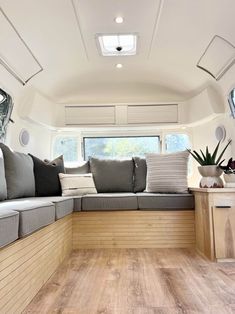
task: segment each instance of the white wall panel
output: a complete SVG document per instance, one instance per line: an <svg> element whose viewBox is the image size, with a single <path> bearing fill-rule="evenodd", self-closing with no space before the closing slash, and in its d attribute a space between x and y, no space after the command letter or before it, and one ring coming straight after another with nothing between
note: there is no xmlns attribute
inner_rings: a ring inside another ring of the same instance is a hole
<svg viewBox="0 0 235 314"><path fill-rule="evenodd" d="M111 125L115 124L115 106L65 106L65 124L68 125Z"/></svg>
<svg viewBox="0 0 235 314"><path fill-rule="evenodd" d="M165 123L177 123L178 121L178 105L176 104L172 104L168 105L132 105L128 106L128 124L144 124Z"/></svg>

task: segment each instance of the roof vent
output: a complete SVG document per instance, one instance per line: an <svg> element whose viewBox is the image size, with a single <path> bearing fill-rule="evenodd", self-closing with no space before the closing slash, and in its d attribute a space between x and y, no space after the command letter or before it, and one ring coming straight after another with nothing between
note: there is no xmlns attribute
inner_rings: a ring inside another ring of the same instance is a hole
<svg viewBox="0 0 235 314"><path fill-rule="evenodd" d="M136 55L137 43L137 35L135 34L115 34L105 35L101 34L103 35L97 35L98 42L101 52L102 56L129 56Z"/></svg>
<svg viewBox="0 0 235 314"><path fill-rule="evenodd" d="M197 67L203 70L209 74L218 81L231 67L235 61L235 47L227 40L220 36L214 36L204 52L198 62Z"/></svg>

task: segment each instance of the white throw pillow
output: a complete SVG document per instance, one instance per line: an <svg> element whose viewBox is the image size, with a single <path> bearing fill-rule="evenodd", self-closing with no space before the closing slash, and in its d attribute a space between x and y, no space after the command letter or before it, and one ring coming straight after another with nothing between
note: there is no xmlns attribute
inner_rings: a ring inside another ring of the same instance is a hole
<svg viewBox="0 0 235 314"><path fill-rule="evenodd" d="M172 153L166 154L153 154L155 153L146 154L147 171L146 186L146 192L172 193L188 193L188 184L187 180L188 170L188 165L189 151L183 151L181 152Z"/></svg>
<svg viewBox="0 0 235 314"><path fill-rule="evenodd" d="M96 194L97 192L94 182L93 177L91 173L85 174L66 174L60 173L59 175L62 191L62 196L81 196L87 194Z"/></svg>

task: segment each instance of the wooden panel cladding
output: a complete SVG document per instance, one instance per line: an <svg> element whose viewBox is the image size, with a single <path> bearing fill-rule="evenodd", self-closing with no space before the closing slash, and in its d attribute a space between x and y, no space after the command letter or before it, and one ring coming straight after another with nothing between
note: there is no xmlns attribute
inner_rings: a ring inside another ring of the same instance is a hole
<svg viewBox="0 0 235 314"><path fill-rule="evenodd" d="M235 259L235 207L225 208L219 207L221 208L214 207L213 209L214 225L215 247L216 254L216 258L219 259L231 258Z"/></svg>
<svg viewBox="0 0 235 314"><path fill-rule="evenodd" d="M185 211L124 211L102 212L84 212L74 213L73 222L73 249L94 248L183 248L194 247L195 241L194 210L187 210Z"/></svg>
<svg viewBox="0 0 235 314"><path fill-rule="evenodd" d="M0 250L0 313L21 313L44 284L56 270L63 260L70 255L72 248L72 214L38 231L27 237L17 241L14 243Z"/></svg>
<svg viewBox="0 0 235 314"><path fill-rule="evenodd" d="M209 203L211 202L208 196L208 194L204 193L197 193L196 191L195 196L195 214L196 236L196 247L198 251L211 260L214 260L215 256L214 250L213 235L213 220L212 213L210 209L211 204Z"/></svg>
<svg viewBox="0 0 235 314"><path fill-rule="evenodd" d="M68 125L111 125L115 124L115 106L65 106L65 124Z"/></svg>
<svg viewBox="0 0 235 314"><path fill-rule="evenodd" d="M176 104L171 104L167 105L129 105L128 108L128 124L143 124L164 123L177 123L178 121L178 105Z"/></svg>

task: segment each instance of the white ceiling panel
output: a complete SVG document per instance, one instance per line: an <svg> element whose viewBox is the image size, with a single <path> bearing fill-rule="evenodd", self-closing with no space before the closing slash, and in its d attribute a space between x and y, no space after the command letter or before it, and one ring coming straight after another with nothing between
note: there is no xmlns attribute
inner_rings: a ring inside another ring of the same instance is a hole
<svg viewBox="0 0 235 314"><path fill-rule="evenodd" d="M40 61L45 70L29 82L43 93L58 102L65 103L110 103L115 102L172 101L172 96L176 102L195 94L214 79L195 66L214 35L222 36L235 45L235 21L234 17L235 7L235 0L229 0L121 0L42 0L38 1L26 0L17 1L13 0L0 0L0 5L13 23L21 36ZM102 57L97 49L95 37L99 33L138 33L137 55L133 56L113 57ZM113 21L118 14L124 17L124 23L118 25ZM123 68L118 70L114 67L118 63L123 63Z"/></svg>

